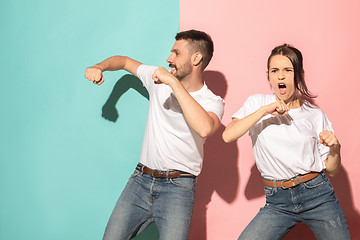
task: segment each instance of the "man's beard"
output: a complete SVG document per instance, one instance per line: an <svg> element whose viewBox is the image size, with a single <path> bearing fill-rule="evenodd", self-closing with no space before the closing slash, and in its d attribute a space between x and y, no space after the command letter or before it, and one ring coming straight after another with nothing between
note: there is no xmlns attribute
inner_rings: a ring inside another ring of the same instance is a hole
<svg viewBox="0 0 360 240"><path fill-rule="evenodd" d="M190 62L186 62L186 63L178 68L176 65L170 64L169 63L169 67L171 67L175 69L175 73L172 75L174 76L180 81L192 73L192 67Z"/></svg>

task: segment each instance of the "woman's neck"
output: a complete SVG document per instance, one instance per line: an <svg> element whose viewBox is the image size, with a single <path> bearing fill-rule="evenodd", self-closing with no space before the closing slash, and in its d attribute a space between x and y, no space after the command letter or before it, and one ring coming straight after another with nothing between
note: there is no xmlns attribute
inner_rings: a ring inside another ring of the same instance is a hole
<svg viewBox="0 0 360 240"><path fill-rule="evenodd" d="M297 96L292 96L292 97L284 101L290 109L295 109L301 107L302 103L299 98L295 97ZM277 97L276 95L276 99L279 100L281 100Z"/></svg>

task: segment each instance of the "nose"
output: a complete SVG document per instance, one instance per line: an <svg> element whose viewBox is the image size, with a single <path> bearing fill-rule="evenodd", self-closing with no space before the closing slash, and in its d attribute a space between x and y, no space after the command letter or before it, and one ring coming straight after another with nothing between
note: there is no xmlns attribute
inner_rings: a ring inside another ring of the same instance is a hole
<svg viewBox="0 0 360 240"><path fill-rule="evenodd" d="M173 63L173 54L174 56L173 52L167 59L166 61L169 63Z"/></svg>
<svg viewBox="0 0 360 240"><path fill-rule="evenodd" d="M278 78L280 80L284 80L285 79L285 75L283 71L279 71Z"/></svg>

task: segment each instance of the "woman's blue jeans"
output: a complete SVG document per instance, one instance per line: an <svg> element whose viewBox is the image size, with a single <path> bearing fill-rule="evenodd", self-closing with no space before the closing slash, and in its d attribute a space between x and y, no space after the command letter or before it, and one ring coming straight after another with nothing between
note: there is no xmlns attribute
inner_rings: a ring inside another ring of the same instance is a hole
<svg viewBox="0 0 360 240"><path fill-rule="evenodd" d="M244 230L238 239L243 240L270 240L281 239L296 225L301 222L307 224L312 230L317 238L323 240L345 240L350 238L346 219L330 182L323 172L318 176L311 180L291 188L285 189L273 187L265 187L266 200L266 204Z"/></svg>
<svg viewBox="0 0 360 240"><path fill-rule="evenodd" d="M196 179L192 177L166 178L156 178L146 174L142 174L139 170L135 170L120 196L112 213L104 233L103 240L124 240L133 238L147 227L150 223L155 222L159 232L160 239L165 240L187 240L189 231L193 208L195 185Z"/></svg>

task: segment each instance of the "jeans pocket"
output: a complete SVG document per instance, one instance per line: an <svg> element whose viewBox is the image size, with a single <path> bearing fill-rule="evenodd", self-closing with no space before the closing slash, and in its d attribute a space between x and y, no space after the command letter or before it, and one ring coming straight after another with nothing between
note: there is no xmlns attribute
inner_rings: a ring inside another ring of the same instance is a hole
<svg viewBox="0 0 360 240"><path fill-rule="evenodd" d="M307 181L308 182L303 183L306 188L310 189L318 187L328 183L330 183L327 177L322 173L320 173L320 175L311 180Z"/></svg>
<svg viewBox="0 0 360 240"><path fill-rule="evenodd" d="M134 178L141 174L141 172L137 169L131 174L130 178Z"/></svg>
<svg viewBox="0 0 360 240"><path fill-rule="evenodd" d="M180 178L173 178L169 179L169 182L174 185L178 187L180 187L189 190L194 191L195 189L195 185L196 179L188 177L182 177L184 178L178 177Z"/></svg>
<svg viewBox="0 0 360 240"><path fill-rule="evenodd" d="M266 186L264 188L265 195L268 197L273 196L275 193L275 188L270 187Z"/></svg>

